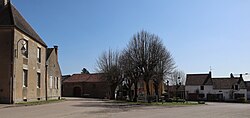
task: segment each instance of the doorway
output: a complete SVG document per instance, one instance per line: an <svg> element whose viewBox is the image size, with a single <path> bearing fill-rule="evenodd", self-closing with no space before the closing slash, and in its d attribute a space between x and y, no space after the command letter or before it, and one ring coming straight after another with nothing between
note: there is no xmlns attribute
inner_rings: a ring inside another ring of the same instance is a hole
<svg viewBox="0 0 250 118"><path fill-rule="evenodd" d="M81 97L81 88L79 87L74 87L73 92L73 96L76 97Z"/></svg>

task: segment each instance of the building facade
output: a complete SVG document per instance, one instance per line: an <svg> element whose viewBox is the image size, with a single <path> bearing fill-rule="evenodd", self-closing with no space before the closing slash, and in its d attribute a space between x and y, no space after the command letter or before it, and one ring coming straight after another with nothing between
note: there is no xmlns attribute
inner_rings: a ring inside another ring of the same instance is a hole
<svg viewBox="0 0 250 118"><path fill-rule="evenodd" d="M0 45L1 43L0 50L0 76L1 74L0 83L0 103L15 103L25 101L29 101L42 100L46 98L46 86L45 82L46 74L46 52L47 46L44 42L35 31L27 22L23 17L17 10L10 2L9 0L0 0Z"/></svg>
<svg viewBox="0 0 250 118"><path fill-rule="evenodd" d="M187 99L190 100L199 100L218 101L238 101L238 100L242 101L246 101L247 99L247 90L246 85L241 74L240 77L234 77L232 73L230 76L231 77L217 78L212 78L211 73L210 71L208 74L187 74L187 78L186 83L185 90L187 94Z"/></svg>
<svg viewBox="0 0 250 118"><path fill-rule="evenodd" d="M60 99L61 97L61 81L62 75L59 63L58 62L58 46L54 46L54 48L49 48L47 49L46 64L46 70L47 74L45 82L47 86L46 87L46 99Z"/></svg>
<svg viewBox="0 0 250 118"><path fill-rule="evenodd" d="M96 73L94 74L74 74L65 80L63 81L63 85L62 92L63 96L72 97L83 97L98 98L102 98L100 99L106 98L110 98L110 86L107 80L103 74Z"/></svg>

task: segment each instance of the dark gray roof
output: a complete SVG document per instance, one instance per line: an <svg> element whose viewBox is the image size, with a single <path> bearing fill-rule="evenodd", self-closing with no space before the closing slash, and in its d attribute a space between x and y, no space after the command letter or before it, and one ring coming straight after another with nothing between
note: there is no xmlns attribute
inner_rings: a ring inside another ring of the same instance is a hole
<svg viewBox="0 0 250 118"><path fill-rule="evenodd" d="M42 45L46 47L48 46L45 43L36 32L29 24L24 18L18 11L11 3L9 3L1 9L0 10L0 26L8 27L9 26L13 26L20 30L24 33L31 37Z"/></svg>
<svg viewBox="0 0 250 118"><path fill-rule="evenodd" d="M238 77L233 77L231 78L212 78L213 84L213 88L216 89L232 89L234 85L240 85L240 88L246 88L246 86L242 78Z"/></svg>
<svg viewBox="0 0 250 118"><path fill-rule="evenodd" d="M211 75L209 74L187 74L186 83L186 85L212 85Z"/></svg>
<svg viewBox="0 0 250 118"><path fill-rule="evenodd" d="M47 61L52 52L54 48L47 48L46 53L46 59Z"/></svg>

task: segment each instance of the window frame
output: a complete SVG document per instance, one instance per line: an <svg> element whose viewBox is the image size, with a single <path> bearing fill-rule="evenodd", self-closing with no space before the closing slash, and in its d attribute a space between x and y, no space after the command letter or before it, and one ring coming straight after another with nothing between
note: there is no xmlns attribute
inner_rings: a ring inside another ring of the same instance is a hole
<svg viewBox="0 0 250 118"><path fill-rule="evenodd" d="M234 85L234 90L239 90L239 85L235 84L237 85Z"/></svg>
<svg viewBox="0 0 250 118"><path fill-rule="evenodd" d="M23 88L27 88L28 86L28 70L24 69L23 70Z"/></svg>
<svg viewBox="0 0 250 118"><path fill-rule="evenodd" d="M200 87L200 90L204 90L205 88L202 84Z"/></svg>
<svg viewBox="0 0 250 118"><path fill-rule="evenodd" d="M22 46L23 44L23 46L25 49L26 50L24 54L23 55L22 53L23 57L28 58L29 54L28 56L28 49L29 51L28 44L28 40L24 40Z"/></svg>
<svg viewBox="0 0 250 118"><path fill-rule="evenodd" d="M50 76L50 80L48 81L50 81L49 86L51 90L53 87L53 76Z"/></svg>
<svg viewBox="0 0 250 118"><path fill-rule="evenodd" d="M41 88L41 73L37 73L37 88Z"/></svg>
<svg viewBox="0 0 250 118"><path fill-rule="evenodd" d="M41 48L39 47L37 47L37 60L40 64L41 62Z"/></svg>

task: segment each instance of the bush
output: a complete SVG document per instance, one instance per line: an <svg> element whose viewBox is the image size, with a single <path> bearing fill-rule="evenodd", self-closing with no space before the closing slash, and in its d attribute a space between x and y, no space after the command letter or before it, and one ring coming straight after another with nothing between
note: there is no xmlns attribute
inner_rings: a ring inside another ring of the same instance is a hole
<svg viewBox="0 0 250 118"><path fill-rule="evenodd" d="M236 102L245 103L246 101L244 97L239 97L241 98L238 98L237 97Z"/></svg>

